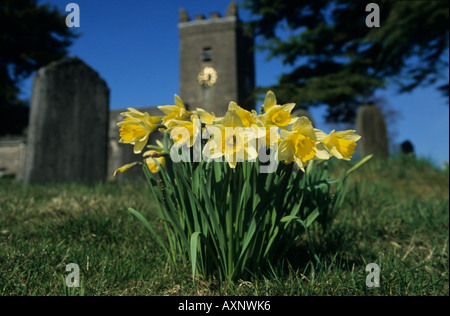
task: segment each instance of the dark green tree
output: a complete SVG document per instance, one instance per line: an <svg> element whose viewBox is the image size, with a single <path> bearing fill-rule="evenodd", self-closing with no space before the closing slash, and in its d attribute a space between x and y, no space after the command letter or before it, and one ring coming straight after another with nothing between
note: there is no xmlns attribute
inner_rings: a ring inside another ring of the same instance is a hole
<svg viewBox="0 0 450 316"><path fill-rule="evenodd" d="M357 108L362 104L371 103L375 90L385 87L390 84L396 84L400 92L413 91L416 87L437 84L441 79L447 80L445 73L448 68L449 18L449 0L423 1L366 1L344 0L244 0L244 7L250 10L253 18L249 23L260 42L260 48L269 51L269 57L280 57L284 64L292 66L293 71L281 75L278 83L271 87L263 87L273 89L279 99L297 103L301 108L323 104L328 104L327 120L331 122L350 122L354 120ZM372 12L366 12L366 5L372 2L378 3L380 11L380 27L367 28L366 17ZM437 88L448 96L448 83Z"/></svg>
<svg viewBox="0 0 450 316"><path fill-rule="evenodd" d="M20 133L27 124L28 116L28 110L27 101L20 99L20 83L38 69L55 60L65 57L68 52L67 50L77 35L68 28L65 23L65 15L47 4L38 5L37 0L0 0L0 122L0 135Z"/></svg>

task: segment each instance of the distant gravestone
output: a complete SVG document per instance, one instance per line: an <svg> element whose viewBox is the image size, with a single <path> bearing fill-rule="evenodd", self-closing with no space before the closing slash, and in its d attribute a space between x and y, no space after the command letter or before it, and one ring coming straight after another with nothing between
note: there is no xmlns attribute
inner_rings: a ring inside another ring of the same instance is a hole
<svg viewBox="0 0 450 316"><path fill-rule="evenodd" d="M32 92L30 120L27 141L26 159L22 178L26 183L33 182L74 182L91 184L104 181L106 177L109 110L109 90L105 81L91 68L78 58L69 58L52 63L38 71L34 78Z"/></svg>
<svg viewBox="0 0 450 316"><path fill-rule="evenodd" d="M402 154L408 155L413 157L415 156L415 152L413 144L408 140L405 141L400 144Z"/></svg>
<svg viewBox="0 0 450 316"><path fill-rule="evenodd" d="M359 152L362 157L372 154L376 157L383 158L387 158L389 154L389 143L386 125L384 117L379 108L374 105L364 105L359 110L357 114L356 127L357 133L362 136L358 143Z"/></svg>

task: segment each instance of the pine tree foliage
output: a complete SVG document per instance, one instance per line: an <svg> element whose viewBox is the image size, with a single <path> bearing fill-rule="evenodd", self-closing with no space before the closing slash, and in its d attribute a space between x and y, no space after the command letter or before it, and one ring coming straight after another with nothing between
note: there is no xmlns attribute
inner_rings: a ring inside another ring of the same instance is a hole
<svg viewBox="0 0 450 316"><path fill-rule="evenodd" d="M269 57L281 58L284 64L291 66L292 71L281 76L277 85L271 87L280 99L293 100L301 107L305 107L328 104L327 120L331 122L350 122L354 120L357 109L362 104L371 103L375 90L395 83L400 92L409 92L420 86L432 85L441 82L438 89L448 96L448 83L442 85L442 80L448 81L445 70L448 70L449 18L449 0L425 1L370 1L379 4L380 18L380 27L367 27L366 18L372 12L366 11L367 1L343 0L245 0L244 5L252 14L253 19L249 23L260 40L260 47L269 52Z"/></svg>
<svg viewBox="0 0 450 316"><path fill-rule="evenodd" d="M26 123L27 103L20 98L20 86L21 82L39 68L46 65L52 61L60 59L67 55L67 50L77 35L68 28L65 23L65 15L54 7L46 4L38 4L38 0L0 0L0 119L0 134L20 132Z"/></svg>

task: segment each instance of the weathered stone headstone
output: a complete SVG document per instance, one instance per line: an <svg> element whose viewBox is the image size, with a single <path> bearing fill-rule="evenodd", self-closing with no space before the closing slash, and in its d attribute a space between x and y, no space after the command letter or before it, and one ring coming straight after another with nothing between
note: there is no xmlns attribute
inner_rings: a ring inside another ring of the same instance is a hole
<svg viewBox="0 0 450 316"><path fill-rule="evenodd" d="M356 127L357 132L361 137L358 146L360 155L364 157L372 153L376 157L383 158L387 158L389 154L389 143L386 125L384 117L379 108L374 105L364 105L359 110L357 114Z"/></svg>
<svg viewBox="0 0 450 316"><path fill-rule="evenodd" d="M109 89L105 81L99 77L98 73L91 68L78 58L67 58L50 64L37 72L34 78L32 92L30 120L27 141L26 159L23 178L25 182L67 182L92 183L105 181L107 166L107 154L109 107Z"/></svg>

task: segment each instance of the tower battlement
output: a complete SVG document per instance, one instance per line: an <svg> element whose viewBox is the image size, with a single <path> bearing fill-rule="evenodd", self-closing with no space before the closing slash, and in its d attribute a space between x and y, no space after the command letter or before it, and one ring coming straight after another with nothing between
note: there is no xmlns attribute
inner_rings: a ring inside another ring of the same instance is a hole
<svg viewBox="0 0 450 316"><path fill-rule="evenodd" d="M224 17L221 17L220 13L218 12L212 12L209 17L209 19L208 19L203 15L199 14L194 16L194 20L192 20L186 10L182 8L179 9L179 22L180 24L185 23L196 23L202 21L215 21L219 19L227 19L229 20L238 19L238 10L237 5L235 1L232 1L229 5L227 9Z"/></svg>

